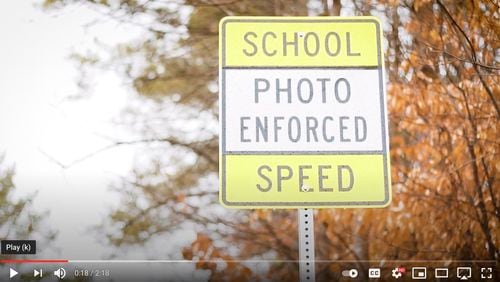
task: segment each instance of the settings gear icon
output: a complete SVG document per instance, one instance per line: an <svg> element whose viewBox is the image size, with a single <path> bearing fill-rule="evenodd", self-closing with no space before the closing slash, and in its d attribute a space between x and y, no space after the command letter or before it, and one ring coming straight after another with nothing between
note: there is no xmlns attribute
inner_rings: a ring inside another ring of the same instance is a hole
<svg viewBox="0 0 500 282"><path fill-rule="evenodd" d="M402 277L403 273L405 272L405 268L401 267L397 267L392 270L392 277L397 278L395 279L400 279L398 278Z"/></svg>

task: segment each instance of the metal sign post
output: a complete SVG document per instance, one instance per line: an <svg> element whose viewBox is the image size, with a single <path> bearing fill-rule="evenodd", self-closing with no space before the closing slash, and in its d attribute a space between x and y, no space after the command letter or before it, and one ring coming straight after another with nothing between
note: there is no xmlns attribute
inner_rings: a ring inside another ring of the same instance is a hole
<svg viewBox="0 0 500 282"><path fill-rule="evenodd" d="M298 209L298 225L299 247L299 272L300 282L315 282L315 257L314 234L314 213L312 209Z"/></svg>

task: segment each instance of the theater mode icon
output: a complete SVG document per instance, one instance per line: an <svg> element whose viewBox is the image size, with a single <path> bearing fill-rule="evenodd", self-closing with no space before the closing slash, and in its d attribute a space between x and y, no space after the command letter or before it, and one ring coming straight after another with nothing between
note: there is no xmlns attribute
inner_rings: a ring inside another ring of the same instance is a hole
<svg viewBox="0 0 500 282"><path fill-rule="evenodd" d="M436 268L435 271L435 278L448 278L448 268Z"/></svg>

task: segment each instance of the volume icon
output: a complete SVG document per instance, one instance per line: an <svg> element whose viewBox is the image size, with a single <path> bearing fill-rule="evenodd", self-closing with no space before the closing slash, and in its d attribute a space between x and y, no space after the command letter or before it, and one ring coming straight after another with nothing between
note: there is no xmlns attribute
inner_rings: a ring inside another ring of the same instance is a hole
<svg viewBox="0 0 500 282"><path fill-rule="evenodd" d="M60 279L61 279L65 278L66 274L66 272L64 268L59 268L58 270L54 271L54 275Z"/></svg>

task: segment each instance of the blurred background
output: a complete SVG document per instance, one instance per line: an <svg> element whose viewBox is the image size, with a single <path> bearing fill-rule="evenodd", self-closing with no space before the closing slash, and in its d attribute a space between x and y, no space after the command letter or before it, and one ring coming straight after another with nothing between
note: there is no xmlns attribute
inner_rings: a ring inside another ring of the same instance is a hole
<svg viewBox="0 0 500 282"><path fill-rule="evenodd" d="M213 281L225 276L238 281L262 275L269 279L297 276L298 265L278 262L270 265L264 273L254 273L244 260L294 260L298 257L296 212L292 210L225 210L218 202L218 23L223 16L339 16L374 15L382 20L384 32L384 45L389 117L393 196L392 204L386 209L320 209L315 212L316 259L328 261L354 261L360 269L368 269L366 261L415 260L500 260L499 109L500 85L500 7L497 1L408 0L404 1L278 0L266 1L235 0L47 0L43 1L11 1L0 4L0 33L3 37L0 53L0 238L37 239L39 258L92 259L183 259L200 261L192 267L208 270ZM331 265L317 264L317 276L326 280L331 276ZM226 267L217 267L213 260L227 261Z"/></svg>

